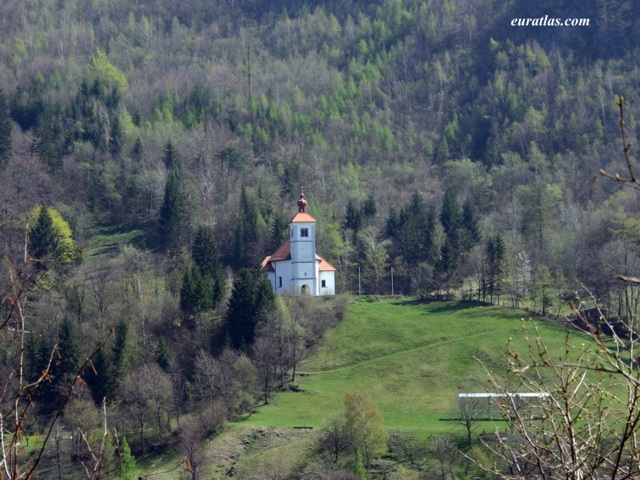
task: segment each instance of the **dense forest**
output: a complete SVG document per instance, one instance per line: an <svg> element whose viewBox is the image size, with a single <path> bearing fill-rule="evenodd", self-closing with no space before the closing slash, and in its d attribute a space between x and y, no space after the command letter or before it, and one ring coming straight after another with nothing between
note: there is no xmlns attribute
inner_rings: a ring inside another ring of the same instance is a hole
<svg viewBox="0 0 640 480"><path fill-rule="evenodd" d="M29 382L52 366L52 382L39 385L28 430L42 428L69 399L67 389L87 355L93 355L83 377L84 394L73 393L68 422L94 421L104 398L116 409L136 453L145 452L149 427L158 443L186 413L206 410L221 423L250 408L257 394L268 402L271 388L284 387L297 364L345 312L343 300L311 302L274 298L255 266L283 242L302 187L318 225L318 251L337 268L337 289L342 293L417 295L423 298L453 297L528 307L541 314L557 313L569 299L597 300L615 318L636 317L640 292L613 277L638 273L640 236L638 192L598 173L626 173L618 99L624 97L624 131L632 159L640 136L639 3L625 0L551 1L392 0L358 1L149 0L6 0L0 6L0 254L8 260L2 267L4 329L19 316L30 334L27 348L3 335L0 363L4 372L14 371L15 352L25 350ZM513 17L589 18L586 27L512 27ZM77 458L89 458L80 439L73 443ZM51 363L53 350L61 352L61 360Z"/></svg>

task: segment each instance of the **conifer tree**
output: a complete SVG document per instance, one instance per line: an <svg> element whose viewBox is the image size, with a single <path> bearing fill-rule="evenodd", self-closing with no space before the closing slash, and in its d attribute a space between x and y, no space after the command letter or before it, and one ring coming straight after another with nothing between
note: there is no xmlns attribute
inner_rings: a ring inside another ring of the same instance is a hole
<svg viewBox="0 0 640 480"><path fill-rule="evenodd" d="M136 467L136 461L131 451L131 448L127 440L126 436L123 436L120 444L118 453L119 457L120 465L120 478L130 478L125 474L132 472Z"/></svg>
<svg viewBox="0 0 640 480"><path fill-rule="evenodd" d="M241 192L239 212L236 229L236 239L234 255L236 267L247 267L255 261L257 250L261 236L262 227L266 228L265 222L259 211L257 203L249 194L244 187Z"/></svg>
<svg viewBox="0 0 640 480"><path fill-rule="evenodd" d="M111 370L108 356L104 349L99 349L93 359L91 368L84 372L83 378L89 387L94 401L99 406L104 398L110 399L111 394L110 387L113 383L111 376Z"/></svg>
<svg viewBox="0 0 640 480"><path fill-rule="evenodd" d="M419 263L431 260L433 253L433 230L435 223L435 213L432 208L428 207L420 195L415 191L407 209L402 210L400 216L400 228L402 237L403 251L403 255L407 263L415 265Z"/></svg>
<svg viewBox="0 0 640 480"><path fill-rule="evenodd" d="M37 397L40 409L44 414L49 414L61 408L64 403L69 385L73 380L80 366L81 361L80 358L81 352L80 341L72 323L69 319L65 318L61 324L57 343L57 347L52 357L50 350L48 353L44 350L46 344L43 342L40 346L41 350L40 355L46 355L46 362L51 356L52 360L49 370L49 378L38 391ZM40 359L44 360L45 356Z"/></svg>
<svg viewBox="0 0 640 480"><path fill-rule="evenodd" d="M451 246L456 252L459 247L459 231L461 219L460 210L456 195L452 188L447 188L443 200L440 216L440 221Z"/></svg>
<svg viewBox="0 0 640 480"><path fill-rule="evenodd" d="M167 177L165 188L163 202L160 211L159 225L160 229L159 232L162 244L166 248L171 250L180 246L184 238L187 226L187 213L186 198L184 190L182 169L180 161L171 142L167 142L164 152L163 160L167 168Z"/></svg>
<svg viewBox="0 0 640 480"><path fill-rule="evenodd" d="M54 228L52 219L48 207L41 207L35 224L29 233L29 253L31 257L39 261L43 261L49 258L55 258L58 254L60 250L60 240L58 235Z"/></svg>
<svg viewBox="0 0 640 480"><path fill-rule="evenodd" d="M269 250L274 251L281 246L283 242L287 239L288 233L288 229L289 219L282 212L274 212L272 223L270 231L270 246Z"/></svg>
<svg viewBox="0 0 640 480"><path fill-rule="evenodd" d="M256 326L261 319L275 307L275 297L271 284L265 274L258 268L244 268L239 271L234 279L232 292L229 301L226 320L227 330L231 346L236 349L248 349L252 344L254 339Z"/></svg>
<svg viewBox="0 0 640 480"><path fill-rule="evenodd" d="M194 239L192 250L192 257L204 280L210 282L211 296L209 300L211 308L215 308L219 301L221 300L224 293L225 285L224 269L218 260L218 254L216 245L212 235L206 227L200 226L197 230Z"/></svg>
<svg viewBox="0 0 640 480"><path fill-rule="evenodd" d="M213 286L211 277L201 274L198 266L192 266L186 269L183 278L180 293L180 307L184 315L185 322L192 328L196 327L197 319L201 312L213 307Z"/></svg>
<svg viewBox="0 0 640 480"><path fill-rule="evenodd" d="M5 95L2 89L0 87L0 170L5 167L12 153L11 129L10 114Z"/></svg>
<svg viewBox="0 0 640 480"><path fill-rule="evenodd" d="M487 293L490 299L489 301L493 304L494 295L499 295L501 288L501 282L504 271L504 265L506 249L505 243L503 237L498 234L487 239L486 250L487 276Z"/></svg>
<svg viewBox="0 0 640 480"><path fill-rule="evenodd" d="M456 277L458 265L455 251L448 237L446 238L440 249L440 257L436 262L434 268L434 276L435 288L439 289L444 288L449 294L449 290L456 285L457 281Z"/></svg>
<svg viewBox="0 0 640 480"><path fill-rule="evenodd" d="M161 338L156 349L155 356L156 363L161 367L164 372L169 372L172 363L168 345L165 339Z"/></svg>
<svg viewBox="0 0 640 480"><path fill-rule="evenodd" d="M481 237L476 214L470 199L467 199L463 205L460 221L460 247L464 252L468 251L480 241Z"/></svg>
<svg viewBox="0 0 640 480"><path fill-rule="evenodd" d="M112 393L117 391L120 387L129 370L129 326L127 322L121 319L116 325L114 343L112 350L112 366L110 374L111 385L108 387Z"/></svg>
<svg viewBox="0 0 640 480"><path fill-rule="evenodd" d="M353 199L349 199L347 204L344 223L345 228L352 230L357 233L360 229L362 225L362 213L360 209L355 203Z"/></svg>

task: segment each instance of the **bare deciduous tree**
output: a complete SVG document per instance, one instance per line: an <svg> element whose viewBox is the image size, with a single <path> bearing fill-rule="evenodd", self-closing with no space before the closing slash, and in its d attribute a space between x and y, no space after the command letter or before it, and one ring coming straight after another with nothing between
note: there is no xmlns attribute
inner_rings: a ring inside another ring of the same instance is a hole
<svg viewBox="0 0 640 480"><path fill-rule="evenodd" d="M511 434L494 436L495 443L484 443L500 461L497 468L490 470L501 478L529 478L535 474L536 478L582 480L588 478L637 478L640 473L640 446L637 439L640 429L640 373L635 353L637 337L633 332L626 338L617 334L602 314L599 319L610 328L613 338L606 337L598 326L590 324L583 332L572 331L568 333L561 352L550 351L536 328L524 330L529 347L525 353L508 350L509 372L506 378L492 376L492 383L496 391L503 394L499 403L502 414L511 426ZM517 391L541 394L533 397L512 394Z"/></svg>

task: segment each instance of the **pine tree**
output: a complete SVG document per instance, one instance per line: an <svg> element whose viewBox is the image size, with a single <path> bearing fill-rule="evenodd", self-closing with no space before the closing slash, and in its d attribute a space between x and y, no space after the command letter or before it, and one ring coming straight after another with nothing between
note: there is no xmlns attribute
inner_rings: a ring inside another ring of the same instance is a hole
<svg viewBox="0 0 640 480"><path fill-rule="evenodd" d="M435 288L440 289L444 288L449 293L450 288L454 287L456 283L456 275L458 266L455 251L448 237L440 248L440 257L437 261L434 267L434 278Z"/></svg>
<svg viewBox="0 0 640 480"><path fill-rule="evenodd" d="M447 188L443 200L440 216L440 221L451 246L457 252L460 245L459 242L459 231L461 220L460 210L456 195L452 188Z"/></svg>
<svg viewBox="0 0 640 480"><path fill-rule="evenodd" d="M377 207L375 197L370 193L360 209L361 210L361 214L364 220L369 221L374 217L377 212Z"/></svg>
<svg viewBox="0 0 640 480"><path fill-rule="evenodd" d="M12 152L11 130L10 114L5 95L2 89L0 87L0 170L6 166L11 156Z"/></svg>
<svg viewBox="0 0 640 480"><path fill-rule="evenodd" d="M237 267L247 267L255 261L256 254L263 227L266 231L266 223L261 215L256 202L249 194L244 187L241 192L239 213L236 228L236 239L234 255L235 262Z"/></svg>
<svg viewBox="0 0 640 480"><path fill-rule="evenodd" d="M288 229L289 221L288 217L283 213L278 211L274 212L270 232L270 241L269 250L274 251L281 246L283 242L287 239L289 231Z"/></svg>
<svg viewBox="0 0 640 480"><path fill-rule="evenodd" d="M207 228L203 226L199 226L196 231L194 238L192 249L192 257L201 274L215 277L218 271L221 268L218 262L218 255L216 246L212 236Z"/></svg>
<svg viewBox="0 0 640 480"><path fill-rule="evenodd" d="M169 372L172 364L171 357L167 343L165 339L161 338L156 349L155 356L156 363L161 367L164 372Z"/></svg>
<svg viewBox="0 0 640 480"><path fill-rule="evenodd" d="M38 391L37 397L40 409L45 414L49 414L61 408L65 400L70 383L74 380L80 366L80 358L81 352L80 341L73 325L69 319L65 318L62 323L58 336L57 346L53 356L49 371L49 376L48 381L43 383L42 387Z"/></svg>
<svg viewBox="0 0 640 480"><path fill-rule="evenodd" d="M113 380L111 377L111 370L108 356L104 350L100 349L92 359L92 367L83 373L83 377L90 389L94 402L99 406L104 398L110 399L111 395L110 386L113 385Z"/></svg>
<svg viewBox="0 0 640 480"><path fill-rule="evenodd" d="M356 205L353 199L349 199L347 204L346 209L344 224L345 228L352 230L357 233L362 226L362 212L360 208Z"/></svg>
<svg viewBox="0 0 640 480"><path fill-rule="evenodd" d="M64 375L72 375L76 374L80 365L80 341L76 331L72 323L69 319L65 318L63 321L59 337L58 347L59 353L57 368L58 373Z"/></svg>
<svg viewBox="0 0 640 480"><path fill-rule="evenodd" d="M200 226L196 233L192 249L192 257L201 274L206 280L210 282L211 298L209 299L211 306L208 308L215 308L223 297L225 289L225 277L224 270L218 259L218 253L216 245L212 235L206 227ZM204 288L210 288L206 284Z"/></svg>
<svg viewBox="0 0 640 480"><path fill-rule="evenodd" d="M194 265L185 270L183 277L180 293L180 307L184 315L185 322L191 327L195 328L199 316L201 312L211 309L213 306L214 295L213 280L210 276L201 274L197 266Z"/></svg>
<svg viewBox="0 0 640 480"><path fill-rule="evenodd" d="M486 250L487 278L486 287L491 303L493 303L494 295L498 295L501 291L501 282L504 269L504 265L506 249L505 243L503 237L498 234L487 239Z"/></svg>
<svg viewBox="0 0 640 480"><path fill-rule="evenodd" d="M121 470L120 474L120 478L130 478L125 474L132 472L136 467L136 461L131 451L130 445L128 443L126 436L123 435L119 450L120 466Z"/></svg>
<svg viewBox="0 0 640 480"><path fill-rule="evenodd" d="M239 271L234 279L232 292L229 301L226 322L229 339L233 348L238 349L248 349L253 343L257 324L266 314L274 309L275 303L275 297L271 284L265 274L259 269L244 268Z"/></svg>
<svg viewBox="0 0 640 480"><path fill-rule="evenodd" d="M460 247L464 252L468 251L480 242L481 237L480 234L477 217L471 201L468 198L463 205L460 223Z"/></svg>
<svg viewBox="0 0 640 480"><path fill-rule="evenodd" d="M435 213L433 209L428 207L420 195L415 191L411 198L408 208L401 211L400 218L400 225L403 248L403 253L406 263L414 265L431 260L433 253L433 230L435 223Z"/></svg>
<svg viewBox="0 0 640 480"><path fill-rule="evenodd" d="M111 382L109 388L112 393L117 391L120 387L125 377L129 370L129 326L127 322L121 319L117 324L115 330L115 335L114 344L112 350L112 366L110 374Z"/></svg>
<svg viewBox="0 0 640 480"><path fill-rule="evenodd" d="M163 161L167 167L167 177L163 201L160 211L159 226L159 233L161 241L164 247L170 250L178 247L182 244L187 227L187 205L183 182L183 174L180 161L171 142L168 143L164 151Z"/></svg>
<svg viewBox="0 0 640 480"><path fill-rule="evenodd" d="M60 240L58 235L54 228L52 219L48 207L41 207L35 224L29 233L29 253L32 258L38 261L42 262L49 258L55 258L58 254L60 250Z"/></svg>

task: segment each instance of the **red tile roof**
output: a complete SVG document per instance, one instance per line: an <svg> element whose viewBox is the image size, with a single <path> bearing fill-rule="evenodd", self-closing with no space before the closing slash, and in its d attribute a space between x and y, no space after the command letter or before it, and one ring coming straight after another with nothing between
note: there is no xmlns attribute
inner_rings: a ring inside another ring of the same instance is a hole
<svg viewBox="0 0 640 480"><path fill-rule="evenodd" d="M336 271L338 270L334 267L328 262L323 258L316 254L316 259L320 260L319 270L322 271Z"/></svg>
<svg viewBox="0 0 640 480"><path fill-rule="evenodd" d="M273 255L265 257L261 264L262 269L266 271L275 271L272 262L291 260L290 246L290 239L287 239L280 248L279 247ZM322 257L316 254L316 260L320 262L319 269L321 271L336 271L338 270L334 267Z"/></svg>
<svg viewBox="0 0 640 480"><path fill-rule="evenodd" d="M300 212L292 219L291 223L304 222L310 222L315 223L316 221L311 215L305 212Z"/></svg>
<svg viewBox="0 0 640 480"><path fill-rule="evenodd" d="M290 243L290 239L287 239L271 256L270 261L276 261L289 260L291 259L290 248L291 247Z"/></svg>

